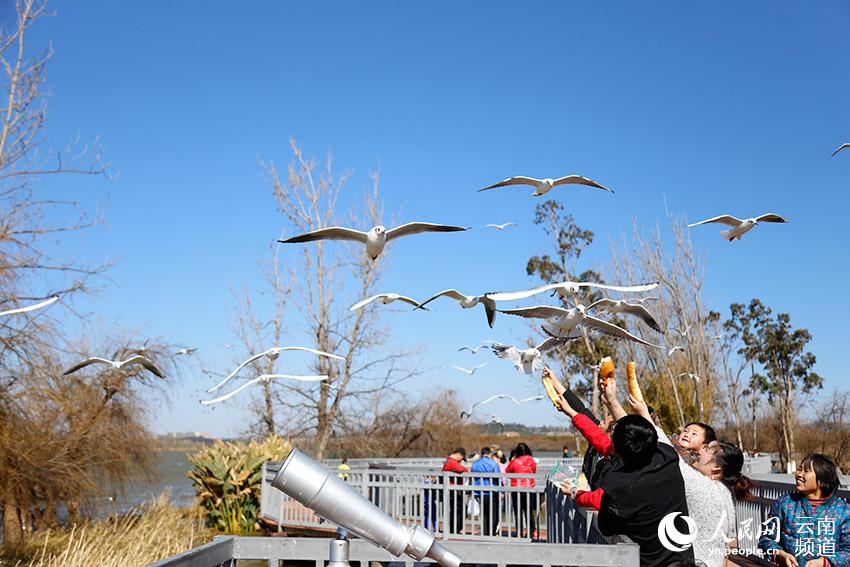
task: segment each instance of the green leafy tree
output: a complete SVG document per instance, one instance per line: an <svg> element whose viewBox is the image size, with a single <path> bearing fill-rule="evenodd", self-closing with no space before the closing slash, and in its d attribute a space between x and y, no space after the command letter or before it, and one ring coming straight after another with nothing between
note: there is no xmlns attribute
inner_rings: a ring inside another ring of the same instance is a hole
<svg viewBox="0 0 850 567"><path fill-rule="evenodd" d="M795 329L791 323L790 315L786 313L773 314L771 309L763 304L759 299L754 299L746 306L734 303L730 308L732 315L725 327L740 335L742 346L738 351L740 356L760 365L762 372L754 372L749 387L766 393L771 404L778 402L777 408L780 420L783 451L781 451L783 463L793 462L796 452L794 430L797 419L797 409L795 405L795 395L799 392L806 394L822 387L824 379L813 370L816 360L815 354L805 350L813 335L806 329Z"/></svg>

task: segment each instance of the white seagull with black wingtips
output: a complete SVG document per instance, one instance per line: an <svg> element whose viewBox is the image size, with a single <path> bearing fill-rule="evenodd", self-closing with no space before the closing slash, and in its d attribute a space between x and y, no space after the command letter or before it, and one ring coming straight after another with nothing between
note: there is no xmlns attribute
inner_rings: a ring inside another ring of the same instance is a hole
<svg viewBox="0 0 850 567"><path fill-rule="evenodd" d="M731 215L721 215L707 219L694 223L688 225L689 228L700 225L710 223L720 223L732 227L728 230L721 231L721 234L729 241L740 240L742 236L751 230L757 225L764 222L777 223L785 223L790 222L786 218L774 213L767 213L756 217L745 219L740 219Z"/></svg>
<svg viewBox="0 0 850 567"><path fill-rule="evenodd" d="M468 227L463 227L422 222L411 222L387 230L384 226L378 225L366 232L338 226L324 228L277 241L281 243L299 243L323 240L345 240L359 242L365 244L367 253L373 261L382 253L387 242L399 237L427 232L455 232L468 230Z"/></svg>
<svg viewBox="0 0 850 567"><path fill-rule="evenodd" d="M540 196L547 193L557 186L569 184L576 184L599 188L609 192L613 193L613 190L590 179L577 175L568 175L557 179L549 178L541 179L525 176L517 176L511 177L489 186L478 190L483 191L495 188L513 185L525 185L535 187L535 192L531 195L536 196Z"/></svg>

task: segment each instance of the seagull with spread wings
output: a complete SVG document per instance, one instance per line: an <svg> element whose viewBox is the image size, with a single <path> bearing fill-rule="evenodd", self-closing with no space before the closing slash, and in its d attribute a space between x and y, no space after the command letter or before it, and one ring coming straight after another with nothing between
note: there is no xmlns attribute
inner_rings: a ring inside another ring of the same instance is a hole
<svg viewBox="0 0 850 567"><path fill-rule="evenodd" d="M411 222L387 230L384 226L380 225L375 226L367 232L338 226L323 228L278 241L282 243L299 243L323 240L345 240L359 242L365 244L367 253L374 261L382 252L387 242L400 237L427 232L455 232L468 230L469 227L463 227L422 222Z"/></svg>
<svg viewBox="0 0 850 567"><path fill-rule="evenodd" d="M210 400L201 400L200 403L204 405L213 405L224 401L232 397L243 390L255 384L263 382L268 382L272 379L279 378L296 380L306 382L323 381L329 378L327 375L312 375L304 376L300 375L278 374L263 374L258 377L248 381L232 391L217 398Z"/></svg>
<svg viewBox="0 0 850 567"><path fill-rule="evenodd" d="M457 366L453 366L456 370L460 371L469 375L474 375L477 370L487 365L485 363L483 364L478 365L471 369L467 369L462 367Z"/></svg>
<svg viewBox="0 0 850 567"><path fill-rule="evenodd" d="M23 307L13 309L0 312L0 317L28 312L46 307L57 301L59 298L59 296L53 296L48 299L35 304L30 305Z"/></svg>
<svg viewBox="0 0 850 567"><path fill-rule="evenodd" d="M491 414L490 419L490 423L494 423L500 427L500 434L504 434L505 428L504 423L501 421L499 417L494 414Z"/></svg>
<svg viewBox="0 0 850 567"><path fill-rule="evenodd" d="M83 368L92 364L106 364L111 366L117 370L129 365L139 364L159 378L165 378L165 373L149 359L141 355L136 355L122 361L115 361L100 357L89 357L68 369L63 372L63 375L69 375Z"/></svg>
<svg viewBox="0 0 850 567"><path fill-rule="evenodd" d="M637 302L630 302L626 300L616 300L615 299L601 299L590 304L587 308L589 310L597 308L604 310L612 314L621 313L637 317L644 321L649 327L658 332L662 332L660 327L646 307Z"/></svg>
<svg viewBox="0 0 850 567"><path fill-rule="evenodd" d="M423 302L414 309L424 309L424 306L440 297L446 296L457 301L460 306L464 309L470 309L480 304L484 306L486 316L489 327L493 328L496 310L496 306L495 301L489 298L487 294L479 295L466 295L455 289L446 289L434 295Z"/></svg>
<svg viewBox="0 0 850 567"><path fill-rule="evenodd" d="M612 193L615 191L590 179L577 175L568 175L557 179L549 178L541 179L525 176L517 176L511 177L489 186L478 190L483 191L495 188L513 185L522 185L531 186L535 188L534 196L540 196L545 194L557 186L569 184L576 184L599 188Z"/></svg>
<svg viewBox="0 0 850 567"><path fill-rule="evenodd" d="M395 301L401 301L412 305L416 307L421 307L420 303L410 297L404 296L394 293L383 293L381 294L374 295L355 304L348 309L351 311L355 311L375 301L379 301L383 304L386 305Z"/></svg>
<svg viewBox="0 0 850 567"><path fill-rule="evenodd" d="M333 359L340 360L345 360L345 357L338 355L306 347L296 346L288 346L284 347L273 347L267 350L252 356L238 365L227 377L218 384L209 389L208 394L220 388L235 376L243 368L254 361L265 356L271 361L275 361L279 356L281 352L288 351L302 351L311 353Z"/></svg>
<svg viewBox="0 0 850 567"><path fill-rule="evenodd" d="M555 291L564 298L569 298L569 294L576 294L583 288L590 288L627 293L636 293L650 291L658 287L659 282L625 286L601 284L593 282L576 282L567 280L567 281L541 285L531 289L509 292L494 292L485 294L486 297L495 301L511 301L523 299L542 293L549 291Z"/></svg>
<svg viewBox="0 0 850 567"><path fill-rule="evenodd" d="M506 222L508 223L498 224L488 224L484 226L487 228L493 228L501 231L508 227L512 226L516 226L516 223L510 222Z"/></svg>
<svg viewBox="0 0 850 567"><path fill-rule="evenodd" d="M850 148L850 142L841 145L834 151L831 157L833 157L840 152L845 149Z"/></svg>
<svg viewBox="0 0 850 567"><path fill-rule="evenodd" d="M550 306L538 306L523 308L498 310L503 313L529 318L537 318L555 320L551 324L543 326L543 330L552 337L563 338L568 338L577 327L581 325L613 337L629 340L648 346L663 348L648 342L615 325L597 318L587 315L585 305L579 304L572 308L565 308Z"/></svg>
<svg viewBox="0 0 850 567"><path fill-rule="evenodd" d="M199 349L196 347L190 347L188 348L182 348L175 352L175 356L178 355L190 355Z"/></svg>
<svg viewBox="0 0 850 567"><path fill-rule="evenodd" d="M467 410L461 411L460 418L463 419L471 416L473 410L477 407L491 402L498 399L509 399L519 406L529 402L542 400L545 397L542 395L538 395L518 400L514 397L506 394L497 394L484 400L475 403Z"/></svg>
<svg viewBox="0 0 850 567"><path fill-rule="evenodd" d="M786 218L774 213L768 213L755 217L746 219L742 219L729 215L721 215L707 219L694 223L688 225L689 228L708 223L722 223L732 228L720 232L728 241L740 240L742 236L751 230L757 225L763 222L778 223L785 223L790 222Z"/></svg>
<svg viewBox="0 0 850 567"><path fill-rule="evenodd" d="M674 353L678 351L685 352L685 348L682 346L675 346L669 349L668 349L667 353L668 357L673 355Z"/></svg>
<svg viewBox="0 0 850 567"><path fill-rule="evenodd" d="M458 353L465 350L468 351L472 354L476 354L481 349L490 346L491 342L481 343L478 347L463 346L458 349Z"/></svg>
<svg viewBox="0 0 850 567"><path fill-rule="evenodd" d="M517 371L526 374L531 374L542 368L542 354L552 349L562 345L575 337L563 338L549 337L536 346L524 349L520 349L512 345L496 344L492 346L492 350L497 357L511 361L514 365Z"/></svg>

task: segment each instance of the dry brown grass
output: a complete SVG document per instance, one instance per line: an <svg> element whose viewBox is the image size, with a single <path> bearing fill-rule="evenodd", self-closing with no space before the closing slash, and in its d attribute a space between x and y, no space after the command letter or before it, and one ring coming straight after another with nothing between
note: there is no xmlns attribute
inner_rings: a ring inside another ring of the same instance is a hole
<svg viewBox="0 0 850 567"><path fill-rule="evenodd" d="M204 526L203 515L201 509L182 509L171 506L167 495L162 495L151 503L134 510L127 515L88 522L64 529L34 536L28 539L14 550L7 550L6 559L0 559L0 566L41 567L79 567L95 565L110 567L146 565L210 541L214 534Z"/></svg>

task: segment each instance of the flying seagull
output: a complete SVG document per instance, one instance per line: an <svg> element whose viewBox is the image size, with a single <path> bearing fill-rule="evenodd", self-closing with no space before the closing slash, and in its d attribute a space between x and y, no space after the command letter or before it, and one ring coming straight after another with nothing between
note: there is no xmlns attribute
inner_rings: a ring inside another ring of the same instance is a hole
<svg viewBox="0 0 850 567"><path fill-rule="evenodd" d="M0 317L10 315L23 313L43 308L48 306L55 302L59 299L59 296L53 296L48 299L38 303L23 307L0 312Z"/></svg>
<svg viewBox="0 0 850 567"><path fill-rule="evenodd" d="M601 284L590 282L576 282L567 280L567 281L549 284L545 284L531 289L511 292L494 292L485 294L487 298L497 301L511 301L523 299L552 290L557 291L562 297L567 298L569 293L577 294L581 288L590 288L629 293L650 291L658 287L659 282L655 282L644 284L624 286Z"/></svg>
<svg viewBox="0 0 850 567"><path fill-rule="evenodd" d="M420 304L416 309L424 309L424 306L439 297L446 296L456 300L462 308L467 309L473 308L480 303L484 306L488 324L492 329L494 321L496 310L495 302L490 298L488 294L470 296L462 293L455 289L447 289L436 294Z"/></svg>
<svg viewBox="0 0 850 567"><path fill-rule="evenodd" d="M591 328L610 336L630 340L648 346L663 348L647 342L623 329L606 321L587 315L585 305L578 304L573 308L568 309L550 306L538 306L514 309L500 310L500 312L527 318L555 319L554 323L548 326L543 325L543 330L552 337L565 338L569 337L571 332L579 325Z"/></svg>
<svg viewBox="0 0 850 567"><path fill-rule="evenodd" d="M550 178L540 179L524 176L515 176L478 190L483 191L495 188L513 185L527 185L535 187L535 192L531 195L536 196L543 195L551 190L556 186L570 184L579 184L599 188L613 193L613 190L598 183L590 179L577 175L570 175L555 179Z"/></svg>
<svg viewBox="0 0 850 567"><path fill-rule="evenodd" d="M374 301L378 300L385 305L397 301L401 301L412 305L416 307L421 307L420 303L409 297L408 297L393 293L383 293L372 296L353 305L348 309L351 311L355 311Z"/></svg>
<svg viewBox="0 0 850 567"><path fill-rule="evenodd" d="M458 366L453 366L453 369L454 368L469 375L474 375L477 370L487 365L486 364L486 363L475 366L474 368L470 369L463 368Z"/></svg>
<svg viewBox="0 0 850 567"><path fill-rule="evenodd" d="M489 224L485 225L485 227L490 228L494 228L501 231L508 227L512 226L516 226L516 223L510 222L506 222L508 223L498 224Z"/></svg>
<svg viewBox="0 0 850 567"><path fill-rule="evenodd" d="M210 400L201 400L200 404L207 405L211 405L222 402L232 397L241 391L255 384L263 382L268 382L274 378L282 378L308 382L309 381L322 381L327 379L328 375L310 375L306 376L283 374L263 374L258 377L246 382L234 390L217 398Z"/></svg>
<svg viewBox="0 0 850 567"><path fill-rule="evenodd" d="M486 347L490 345L488 344L482 344L476 347L464 346L463 346L458 349L458 352L465 351L463 350L469 351L472 355L477 354L477 352L481 349Z"/></svg>
<svg viewBox="0 0 850 567"><path fill-rule="evenodd" d="M677 333L678 333L683 337L687 337L690 330L694 325L694 323L692 323L687 325L683 331L679 329L675 329Z"/></svg>
<svg viewBox="0 0 850 567"><path fill-rule="evenodd" d="M497 399L511 399L516 405L521 405L528 402L542 400L544 396L542 395L538 395L518 400L514 397L506 394L497 394L486 399L475 403L467 410L461 411L460 418L463 419L471 416L473 410L478 406L486 404Z"/></svg>
<svg viewBox="0 0 850 567"><path fill-rule="evenodd" d="M387 242L399 237L426 232L452 232L468 230L468 227L451 226L424 222L411 222L387 230L384 226L378 225L366 232L344 227L335 226L316 230L282 240L277 241L281 243L299 243L323 240L346 240L364 243L368 254L373 261L381 254Z"/></svg>
<svg viewBox="0 0 850 567"><path fill-rule="evenodd" d="M785 223L789 220L775 213L767 213L757 217L745 219L740 219L730 215L721 215L707 219L694 223L688 225L689 228L700 225L710 223L722 223L733 228L720 232L728 241L740 240L743 235L751 230L760 222Z"/></svg>
<svg viewBox="0 0 850 567"><path fill-rule="evenodd" d="M843 144L836 149L833 153L831 157L833 157L837 154L843 150L847 148L850 148L850 142Z"/></svg>
<svg viewBox="0 0 850 567"><path fill-rule="evenodd" d="M149 359L141 355L135 355L123 361L115 361L99 357L89 357L68 369L63 372L63 375L69 375L91 364L105 364L110 365L115 369L120 369L125 366L136 364L140 364L146 369L155 375L160 378L165 378L164 372L160 369Z"/></svg>
<svg viewBox="0 0 850 567"><path fill-rule="evenodd" d="M683 346L675 346L671 348L670 348L667 353L668 357L673 355L676 351L680 351L684 353L685 349Z"/></svg>
<svg viewBox="0 0 850 567"><path fill-rule="evenodd" d="M254 361L264 356L272 361L276 360L282 351L303 351L338 360L345 360L345 357L338 355L310 348L297 346L288 346L284 347L273 347L265 351L252 356L240 364L221 382L207 391L212 392L220 388L238 373L244 367Z"/></svg>
<svg viewBox="0 0 850 567"><path fill-rule="evenodd" d="M563 338L549 337L536 346L524 349L520 349L512 345L497 344L492 346L493 353L500 358L510 360L519 372L526 374L530 374L539 370L542 366L542 354L551 349L564 344L569 340L578 337Z"/></svg>
<svg viewBox="0 0 850 567"><path fill-rule="evenodd" d="M649 327L658 332L662 332L660 327L650 312L641 304L636 302L632 303L626 300L602 299L589 305L586 309L590 310L596 308L602 309L612 314L621 313L634 316L643 320Z"/></svg>
<svg viewBox="0 0 850 567"><path fill-rule="evenodd" d="M500 434L505 432L505 428L504 424L496 415L492 414L491 413L490 419L490 423L492 423L497 424L500 428Z"/></svg>
<svg viewBox="0 0 850 567"><path fill-rule="evenodd" d="M695 374L691 373L681 373L677 376L680 378L683 377L687 377L692 379L696 382L699 382L701 379L701 377Z"/></svg>
<svg viewBox="0 0 850 567"><path fill-rule="evenodd" d="M173 354L178 355L190 355L199 349L195 347L196 348L181 348Z"/></svg>

